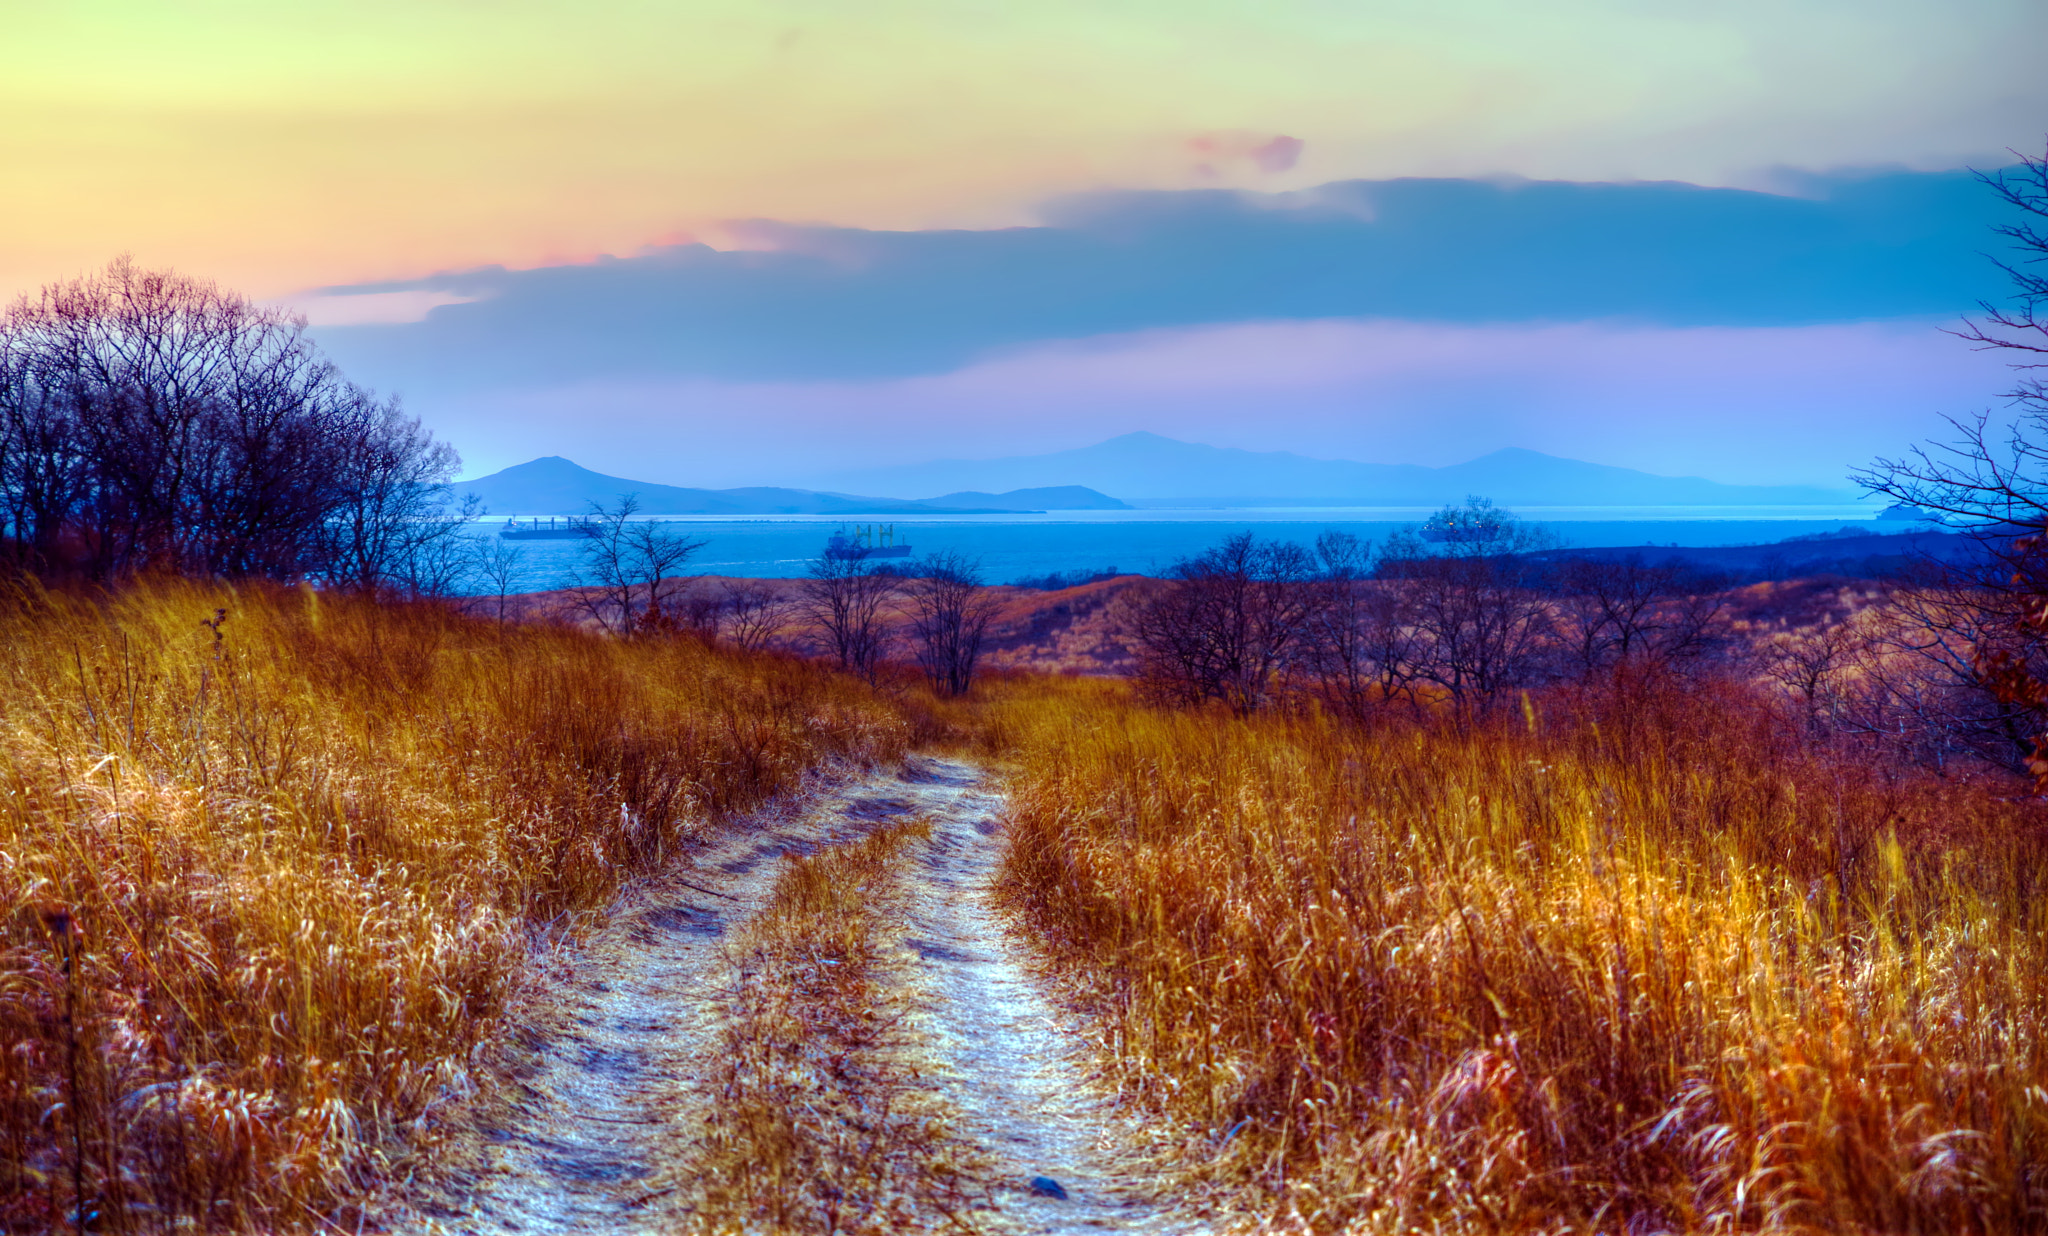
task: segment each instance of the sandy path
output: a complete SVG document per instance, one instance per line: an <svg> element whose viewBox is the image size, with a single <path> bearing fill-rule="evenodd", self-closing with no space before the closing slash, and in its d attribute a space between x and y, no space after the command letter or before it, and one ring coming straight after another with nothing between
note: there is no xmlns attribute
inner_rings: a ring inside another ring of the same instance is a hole
<svg viewBox="0 0 2048 1236"><path fill-rule="evenodd" d="M765 903L785 856L858 839L883 823L922 816L932 823L931 841L908 849L900 884L906 920L890 971L914 1011L915 1066L957 1113L950 1126L994 1163L994 1213L981 1212L978 1227L1040 1233L1202 1230L1170 1222L1142 1197L1117 1188L1113 1147L1128 1134L1088 1082L1086 1048L1041 992L989 895L999 849L1001 799L974 764L921 757L899 775L877 774L721 830L675 871L629 895L597 936L552 960L522 1002L531 1012L512 1053L514 1083L464 1115L439 1182L388 1219L388 1230L485 1236L672 1231L677 1221L656 1182L691 1157L692 1111L713 1098L704 1085L730 985L724 937ZM1055 1179L1068 1195L1063 1201L1031 1192L1034 1176Z"/></svg>
<svg viewBox="0 0 2048 1236"><path fill-rule="evenodd" d="M920 795L933 826L932 840L904 877L908 913L905 968L918 991L922 1037L945 1096L958 1111L955 1130L978 1141L997 1166L994 1188L1000 1227L1036 1233L1192 1231L1119 1182L1115 1149L1130 1133L1088 1080L1087 1048L1032 978L1018 943L1006 933L992 898L1003 801L986 787L979 769L958 761L928 760ZM1034 1193L1028 1185L1037 1176L1055 1180L1068 1196L1063 1200Z"/></svg>
<svg viewBox="0 0 2048 1236"><path fill-rule="evenodd" d="M395 1231L484 1235L655 1231L663 1225L646 1181L687 1153L689 1090L674 1083L705 1074L704 1055L714 1048L723 988L723 938L757 908L773 886L782 856L858 839L909 807L888 794L896 778L881 773L725 826L672 872L635 890L612 913L610 925L575 949L550 959L537 983L522 998L528 1022L512 1047L514 1085L463 1114L445 1157L459 1165L389 1221Z"/></svg>

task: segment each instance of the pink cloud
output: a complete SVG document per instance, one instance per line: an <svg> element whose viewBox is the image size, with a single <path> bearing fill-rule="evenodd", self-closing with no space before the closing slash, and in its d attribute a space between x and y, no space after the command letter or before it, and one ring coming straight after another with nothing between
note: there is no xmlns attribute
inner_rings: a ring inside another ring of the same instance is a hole
<svg viewBox="0 0 2048 1236"><path fill-rule="evenodd" d="M1288 171L1296 166L1305 144L1301 139L1284 135L1279 135L1252 150L1251 157L1262 171L1272 174Z"/></svg>
<svg viewBox="0 0 2048 1236"><path fill-rule="evenodd" d="M1216 179L1235 173L1255 172L1272 175L1292 170L1298 163L1305 146L1304 140L1289 135L1238 131L1214 131L1196 135L1185 144L1196 160L1192 167L1193 174L1205 179Z"/></svg>

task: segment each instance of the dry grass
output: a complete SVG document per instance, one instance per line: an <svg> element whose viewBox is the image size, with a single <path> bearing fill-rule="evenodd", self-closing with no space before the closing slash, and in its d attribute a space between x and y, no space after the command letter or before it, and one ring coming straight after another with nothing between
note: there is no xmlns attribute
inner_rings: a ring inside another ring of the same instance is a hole
<svg viewBox="0 0 2048 1236"><path fill-rule="evenodd" d="M417 1143L423 1118L492 1054L537 941L570 929L712 819L789 790L821 762L892 760L912 742L947 742L1015 762L1016 807L1004 878L1019 910L1102 1018L1112 1076L1177 1129L1185 1177L1237 1197L1246 1221L1321 1229L2022 1231L2048 1227L2048 980L2042 807L1891 766L1875 751L1822 737L1742 684L1633 682L1532 700L1522 713L1461 730L1152 711L1111 681L995 677L974 701L937 701L887 677L878 693L792 659L721 654L690 640L624 642L298 592L160 584L99 601L26 594L0 605L0 1217L15 1230L354 1227L353 1201ZM904 1069L889 958L907 828L790 864L768 910L739 942L736 1004L689 1214L700 1229L855 1231L974 1218L972 1179L937 1101ZM1750 618L1775 630L1801 613L1855 598L1769 594Z"/></svg>
<svg viewBox="0 0 2048 1236"><path fill-rule="evenodd" d="M1053 957L1078 976L1104 1022L1113 1074L1183 1131L1188 1177L1239 1190L1248 1220L1315 1229L2021 1231L2048 1227L2048 967L2039 810L1819 747L1742 686L1650 683L1572 699L1534 700L1522 717L1463 734L1410 726L1367 732L1308 717L1251 720L1154 711L1126 702L1106 684L1013 684L992 711L990 742L1020 749L1007 885Z"/></svg>
<svg viewBox="0 0 2048 1236"><path fill-rule="evenodd" d="M924 1230L945 1219L965 1228L976 1173L950 1136L945 1105L904 1064L901 997L887 973L900 907L897 871L912 843L930 838L930 824L915 822L883 828L862 841L787 861L766 909L733 941L734 988L698 1156L680 1178L688 1187L689 1227L708 1232L873 1233Z"/></svg>
<svg viewBox="0 0 2048 1236"><path fill-rule="evenodd" d="M1137 663L1121 633L1129 606L1157 589L1158 581L1139 576L1125 576L1050 592L1002 584L986 589L997 604L982 660L985 670L1087 675L1120 675L1134 672ZM597 624L580 605L576 589L508 596L504 601L507 621L563 623L595 629ZM883 623L889 632L889 657L908 664L911 613L900 598L883 609ZM793 613L773 643L789 651L814 651L823 645L819 634ZM766 588L789 607L801 598L805 581L798 579L751 579L744 582ZM486 596L468 601L475 613L495 617L499 598ZM730 581L721 576L699 577L691 587L714 593Z"/></svg>
<svg viewBox="0 0 2048 1236"><path fill-rule="evenodd" d="M206 1228L276 1230L352 1221L346 1207L500 1036L506 1000L543 934L565 930L711 819L793 788L806 770L828 760L880 761L900 756L909 732L897 713L854 684L789 659L713 654L688 641L617 644L566 631L499 627L427 606L389 606L287 590L235 590L166 583L95 601L27 593L0 603L0 1043L0 1224L17 1230Z"/></svg>

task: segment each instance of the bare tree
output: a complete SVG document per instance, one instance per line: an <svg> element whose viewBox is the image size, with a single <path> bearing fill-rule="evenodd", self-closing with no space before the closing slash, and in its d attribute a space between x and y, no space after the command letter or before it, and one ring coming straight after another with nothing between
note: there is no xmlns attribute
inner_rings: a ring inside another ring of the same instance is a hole
<svg viewBox="0 0 2048 1236"><path fill-rule="evenodd" d="M196 280L141 271L122 259L101 274L44 289L38 300L17 302L7 323L19 346L40 355L42 371L73 408L78 452L91 461L92 484L77 517L92 573L101 577L151 567L211 574L298 574L314 557L335 459L321 423L352 395L291 319Z"/></svg>
<svg viewBox="0 0 2048 1236"><path fill-rule="evenodd" d="M2048 788L2048 534L2048 383L2040 376L2048 367L2048 157L2020 156L2019 166L1979 178L2019 215L2015 222L1994 229L2009 242L2014 257L1997 263L2011 282L2012 294L2005 306L1987 304L1957 334L1979 347L2008 353L2018 382L2005 394L2012 414L2000 421L1987 412L1951 420L1956 436L1948 442L1921 444L1903 458L1879 460L1854 476L1869 491L1935 514L1975 542L1977 552L1942 563L1932 563L1897 591L1897 603L1920 620L1925 634L1913 640L1925 668L1945 672L1948 699L1995 699L1996 709L1968 708L1996 730L2015 729L2031 742L2030 764Z"/></svg>
<svg viewBox="0 0 2048 1236"><path fill-rule="evenodd" d="M1461 714L1484 710L1504 692L1540 682L1556 635L1548 600L1531 582L1519 563L1497 558L1458 557L1426 559L1399 564L1395 581L1403 590L1411 624L1420 637L1417 677L1442 689Z"/></svg>
<svg viewBox="0 0 2048 1236"><path fill-rule="evenodd" d="M1979 174L1979 179L2019 215L2016 221L1993 228L2017 255L2012 261L1995 261L2014 289L2007 305L1981 304L1982 317L1967 322L1960 336L1982 347L2017 353L2013 363L2021 382L2007 397L2038 413L2048 411L2048 383L2034 374L2048 368L2048 151L2040 158L2014 152L2021 164L1997 173Z"/></svg>
<svg viewBox="0 0 2048 1236"><path fill-rule="evenodd" d="M495 617L500 626L506 619L508 599L523 574L525 554L523 548L510 543L499 536L489 536L475 541L471 563L472 576L489 589L488 595L495 599Z"/></svg>
<svg viewBox="0 0 2048 1236"><path fill-rule="evenodd" d="M48 361L22 344L13 330L0 330L0 499L6 502L0 516L16 568L45 571L59 560L59 541L71 526L91 487L91 462L83 452L72 403L48 368Z"/></svg>
<svg viewBox="0 0 2048 1236"><path fill-rule="evenodd" d="M1755 650L1762 672L1787 690L1800 704L1810 731L1820 733L1834 728L1845 708L1847 691L1846 679L1855 667L1862 649L1859 633L1849 621L1823 621L1811 628L1776 633Z"/></svg>
<svg viewBox="0 0 2048 1236"><path fill-rule="evenodd" d="M457 457L387 402L351 384L314 348L302 319L254 304L205 281L144 270L122 258L95 275L46 287L0 314L0 501L18 560L47 570L64 563L102 580L152 568L221 576L316 577L343 584L412 587L436 580L459 514L445 500Z"/></svg>
<svg viewBox="0 0 2048 1236"><path fill-rule="evenodd" d="M1304 669L1323 705L1339 715L1361 720L1379 706L1394 702L1417 703L1415 688L1422 670L1422 641L1410 611L1406 589L1398 582L1370 578L1370 545L1347 533L1328 530L1317 538L1316 554L1322 570L1305 630Z"/></svg>
<svg viewBox="0 0 2048 1236"><path fill-rule="evenodd" d="M792 617L792 604L787 595L773 582L749 579L727 580L724 628L726 638L735 646L748 651L759 651L769 646L787 630Z"/></svg>
<svg viewBox="0 0 2048 1236"><path fill-rule="evenodd" d="M624 637L674 624L677 616L671 612L676 592L684 585L679 570L706 542L679 535L666 523L634 519L641 507L636 494L625 494L611 507L593 502L585 521L590 533L584 545L583 563L572 578L580 591L582 608L606 628Z"/></svg>
<svg viewBox="0 0 2048 1236"><path fill-rule="evenodd" d="M2018 768L2032 762L2048 774L2048 597L2048 405L2036 390L2032 406L1998 437L1987 414L1970 421L1954 421L1959 436L1952 442L1918 446L1906 460L1882 460L1857 478L1871 490L1943 515L1971 546L1968 553L1923 561L1894 585L1888 603L1903 620L1893 641L1897 649L1922 662L1915 673L1880 679L1910 686L1893 704L1925 716L1946 712L1955 739L2000 765ZM1931 695L1944 703L1932 713L1921 707ZM1925 674L1940 682L1930 693Z"/></svg>
<svg viewBox="0 0 2048 1236"><path fill-rule="evenodd" d="M680 570L694 554L706 544L705 540L683 537L663 522L644 521L634 527L627 538L647 602L642 614L643 624L652 627L674 622L673 598L687 582Z"/></svg>
<svg viewBox="0 0 2048 1236"><path fill-rule="evenodd" d="M750 651L761 650L788 628L791 605L785 594L774 582L748 579L721 579L702 577L693 580L667 603L671 617L693 635L708 644L722 641Z"/></svg>
<svg viewBox="0 0 2048 1236"><path fill-rule="evenodd" d="M978 563L953 550L929 556L911 572L905 586L912 606L912 627L918 661L936 691L949 696L961 696L969 690L989 625L998 609L997 599L985 590Z"/></svg>
<svg viewBox="0 0 2048 1236"><path fill-rule="evenodd" d="M880 614L884 604L898 590L899 580L894 572L872 560L869 550L858 546L835 546L813 561L802 586L800 613L822 640L825 652L834 657L839 667L873 681L881 658L885 634Z"/></svg>
<svg viewBox="0 0 2048 1236"><path fill-rule="evenodd" d="M627 535L630 520L640 509L637 494L620 495L616 506L608 508L593 501L587 521L589 538L582 546L582 561L569 570L570 582L577 592L577 606L603 629L627 636L634 630L635 608L633 592L637 579Z"/></svg>
<svg viewBox="0 0 2048 1236"><path fill-rule="evenodd" d="M2011 353L2018 382L2005 396L2015 414L2001 427L1988 412L1966 419L1950 419L1958 434L1951 442L1916 445L1903 459L1880 459L1854 476L1870 491L1948 518L1953 525L1982 537L1987 550L2003 556L1998 568L2015 567L2027 575L2021 585L2033 595L2041 591L2036 547L2009 548L2013 537L2048 526L2048 382L2036 375L2048 368L2048 159L2021 155L2021 166L1979 178L2021 216L2018 222L1995 228L2018 253L2013 260L1996 262L2015 289L2007 306L1983 304L1981 318L1967 320L1958 335L1981 348Z"/></svg>
<svg viewBox="0 0 2048 1236"><path fill-rule="evenodd" d="M1668 667L1702 658L1716 646L1720 622L1727 605L1724 580L1696 571L1681 562L1647 563L1637 553L1618 558L1575 558L1566 560L1554 574L1560 597L1560 636L1571 658L1584 673L1630 663L1651 663Z"/></svg>
<svg viewBox="0 0 2048 1236"><path fill-rule="evenodd" d="M1242 716L1268 703L1278 672L1303 652L1318 595L1309 586L1316 576L1315 560L1305 548L1287 542L1260 542L1248 531L1230 537L1218 547L1174 565L1168 586L1135 612L1131 634L1139 655L1141 682L1153 695L1186 705L1217 699Z"/></svg>
<svg viewBox="0 0 2048 1236"><path fill-rule="evenodd" d="M1489 708L1504 692L1540 682L1554 653L1557 637L1553 608L1541 585L1538 568L1520 555L1551 546L1549 537L1481 499L1469 499L1463 508L1445 508L1427 526L1485 530L1479 535L1451 535L1432 543L1419 532L1406 529L1388 538L1375 574L1401 592L1406 621L1416 636L1414 677L1441 690L1461 717Z"/></svg>
<svg viewBox="0 0 2048 1236"><path fill-rule="evenodd" d="M2032 663L2041 653L2026 636L2024 611L2016 613L2015 599L1974 585L1965 572L1929 570L1895 583L1882 604L1855 618L1859 638L1853 671L1855 690L1846 692L1833 718L1840 729L1888 737L1937 767L1964 755L2017 771L2027 768L2045 715L2040 701L2002 688L1999 673Z"/></svg>
<svg viewBox="0 0 2048 1236"><path fill-rule="evenodd" d="M724 630L730 598L725 588L711 580L697 580L677 600L677 616L683 626L698 638L708 644L717 642Z"/></svg>
<svg viewBox="0 0 2048 1236"><path fill-rule="evenodd" d="M448 481L460 463L452 447L433 439L416 419L405 417L395 401L379 401L364 391L354 390L337 407L333 426L339 450L334 477L339 493L336 507L322 525L324 574L330 582L349 587L445 596L464 572L470 545L464 528L481 513L481 503L472 496L458 503L451 499Z"/></svg>

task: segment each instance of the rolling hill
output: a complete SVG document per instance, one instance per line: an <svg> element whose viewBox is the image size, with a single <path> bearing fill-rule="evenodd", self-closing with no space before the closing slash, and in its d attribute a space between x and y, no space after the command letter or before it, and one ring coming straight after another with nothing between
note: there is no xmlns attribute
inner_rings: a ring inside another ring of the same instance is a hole
<svg viewBox="0 0 2048 1236"><path fill-rule="evenodd" d="M1040 455L980 460L953 460L841 473L826 479L833 485L901 492L1017 490L1032 486L1079 485L1118 494L1142 507L1178 504L1222 506L1430 506L1457 502L1475 493L1509 506L1636 505L1756 506L1836 504L1856 501L1856 492L1809 486L1728 485L1696 477L1666 477L1630 469L1566 459L1524 449L1503 449L1456 466L1440 467L1318 459L1287 452L1258 452L1184 442L1140 431L1082 448Z"/></svg>
<svg viewBox="0 0 2048 1236"><path fill-rule="evenodd" d="M610 476L585 469L562 457L551 455L453 486L458 497L476 496L493 515L566 515L586 513L592 503L612 506L625 494L637 495L643 515L697 514L714 515L805 514L861 516L926 514L935 515L1014 513L1062 509L1127 509L1121 501L1076 485L1029 489L1011 493L960 492L929 500L911 500L775 487L754 487L714 490L673 486Z"/></svg>

